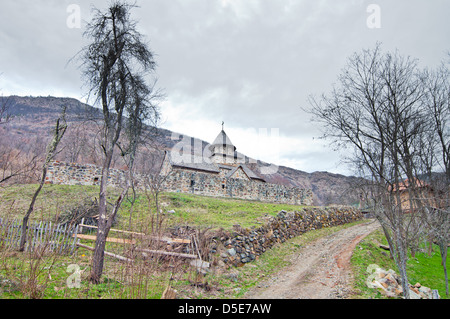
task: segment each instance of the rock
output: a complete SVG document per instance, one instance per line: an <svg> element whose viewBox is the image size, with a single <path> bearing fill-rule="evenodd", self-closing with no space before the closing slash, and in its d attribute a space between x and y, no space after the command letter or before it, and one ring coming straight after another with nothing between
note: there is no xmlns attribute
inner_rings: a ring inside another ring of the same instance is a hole
<svg viewBox="0 0 450 319"><path fill-rule="evenodd" d="M374 274L374 278L372 282L368 283L368 287L377 289L383 294L389 297L399 297L403 295L403 291L400 281L401 283L400 277L396 274L394 270L390 269L386 271L380 268L375 268ZM432 291L430 288L423 286L419 283L414 284L416 285L409 285L409 291L411 299L433 299ZM371 273L374 268L368 269L368 272Z"/></svg>
<svg viewBox="0 0 450 319"><path fill-rule="evenodd" d="M413 286L411 286L410 289L411 290L413 291L417 294L419 294L419 290Z"/></svg>
<svg viewBox="0 0 450 319"><path fill-rule="evenodd" d="M381 278L377 281L384 287L382 288L388 289L389 285L389 284L386 279L387 278Z"/></svg>
<svg viewBox="0 0 450 319"><path fill-rule="evenodd" d="M228 272L230 273L225 274L224 277L233 281L236 282L238 281L239 273L240 272L234 269L232 269Z"/></svg>
<svg viewBox="0 0 450 319"><path fill-rule="evenodd" d="M375 272L376 276L379 278L384 278L386 275L387 274L385 270L380 268L377 268Z"/></svg>
<svg viewBox="0 0 450 319"><path fill-rule="evenodd" d="M285 210L281 210L277 215L278 218L285 218L287 213Z"/></svg>
<svg viewBox="0 0 450 319"><path fill-rule="evenodd" d="M422 299L420 295L410 288L409 295L410 293L410 299Z"/></svg>
<svg viewBox="0 0 450 319"><path fill-rule="evenodd" d="M236 250L233 248L231 248L227 250L227 253L231 256L235 256L236 254Z"/></svg>
<svg viewBox="0 0 450 319"><path fill-rule="evenodd" d="M422 286L419 288L419 292L424 294L428 296L432 296L432 292L431 288L426 287Z"/></svg>
<svg viewBox="0 0 450 319"><path fill-rule="evenodd" d="M432 299L440 299L440 297L438 292L439 291L435 289L433 290L432 291Z"/></svg>
<svg viewBox="0 0 450 319"><path fill-rule="evenodd" d="M217 262L217 266L216 268L222 269L226 267L226 265L224 261L222 260L218 260Z"/></svg>
<svg viewBox="0 0 450 319"><path fill-rule="evenodd" d="M395 276L390 273L388 273L384 278L389 285L390 286L398 286L399 284L395 277Z"/></svg>
<svg viewBox="0 0 450 319"><path fill-rule="evenodd" d="M243 263L247 263L251 261L252 260L248 257L243 257L245 258L241 258L241 262Z"/></svg>

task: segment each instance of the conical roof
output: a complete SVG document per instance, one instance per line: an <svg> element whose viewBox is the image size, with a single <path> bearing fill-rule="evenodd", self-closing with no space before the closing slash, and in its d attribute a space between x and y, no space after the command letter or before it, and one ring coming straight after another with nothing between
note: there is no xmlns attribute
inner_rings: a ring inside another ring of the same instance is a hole
<svg viewBox="0 0 450 319"><path fill-rule="evenodd" d="M220 146L224 145L228 147L233 147L234 152L236 149L236 147L234 146L229 138L223 129L221 131L214 141L211 145L210 148L212 148L215 146Z"/></svg>

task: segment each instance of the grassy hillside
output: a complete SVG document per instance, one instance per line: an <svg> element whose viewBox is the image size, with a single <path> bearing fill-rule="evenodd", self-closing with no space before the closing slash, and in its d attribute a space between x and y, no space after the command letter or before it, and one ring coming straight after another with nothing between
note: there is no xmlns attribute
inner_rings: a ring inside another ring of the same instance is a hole
<svg viewBox="0 0 450 319"><path fill-rule="evenodd" d="M209 275L207 279L212 286L212 290L207 292L192 285L200 280L195 273L184 265L172 262L167 269L156 264L138 263L132 266L123 264L110 257L106 258L104 281L101 285L90 285L87 279L89 273L91 252L80 249L75 256L52 256L40 258L14 252L0 252L0 298L159 298L169 282L184 296L195 298L240 298L244 292L267 276L288 263L288 257L310 241L353 224L342 226L322 229L309 232L278 245L261 256L258 260L238 269L233 269L226 273ZM172 193L163 193L159 200L161 211L164 215L167 226L188 225L201 228L206 227L230 229L237 224L245 228L262 225L268 216L274 216L281 210L291 211L302 210L300 206L264 203L260 202L198 196L190 194ZM45 185L37 201L31 220L54 220L57 215L76 206L81 202L98 196L98 187L91 186ZM378 247L378 243L386 243L381 231L367 237L356 247L352 259L355 276L355 286L360 293L354 298L386 298L375 291L366 287L365 282L368 275L366 271L368 264L377 264L383 268L396 270L395 265L386 252ZM410 282L414 283L419 282L424 285L438 290L442 298L446 298L443 275L438 248L434 247L432 257L420 252L408 261L408 271ZM138 231L148 229L155 209L154 202L147 197L145 193L139 193L132 210L130 227L131 201L125 200L115 228L130 229ZM9 188L0 188L0 217L14 217L21 218L26 210L37 185L17 185ZM82 270L81 287L76 289L67 289L68 269L69 264L78 264ZM121 254L123 249L116 244L108 243L107 250ZM117 191L111 190L109 201L114 201ZM89 246L93 242L84 242Z"/></svg>
<svg viewBox="0 0 450 319"><path fill-rule="evenodd" d="M88 280L92 251L79 249L75 255L50 255L39 258L28 253L24 254L6 250L0 250L0 298L160 298L169 282L187 296L198 290L192 286L198 279L194 269L180 259L170 260L169 264L165 263L138 261L132 264L124 264L111 257L105 258L105 271L102 285L91 285ZM300 210L300 206L270 204L250 201L204 197L187 194L173 193L165 193L160 196L159 203L167 226L186 225L202 228L208 227L229 229L238 223L243 227L257 226L264 222L264 217L276 215L280 210ZM55 220L57 216L75 207L85 200L98 197L98 187L91 186L45 185L37 201L31 220ZM113 228L129 229L137 231L148 231L155 212L154 202L147 197L145 193L139 193L133 207L131 218L131 226L129 228L131 204L130 200L125 200L117 223ZM37 185L17 185L0 189L0 217L21 218L26 210ZM81 272L81 282L79 288L70 289L67 284L70 273L68 266L72 264L79 265ZM122 255L127 255L127 246L108 242L105 250ZM118 191L111 189L109 199L110 203L115 200ZM81 240L84 244L92 246L92 241Z"/></svg>
<svg viewBox="0 0 450 319"><path fill-rule="evenodd" d="M169 225L189 225L193 226L231 229L233 225L238 224L245 228L262 224L267 216L274 216L281 210L291 211L301 210L303 206L266 203L255 201L248 201L236 199L205 197L190 194L174 193L164 193L159 196L160 209ZM53 220L57 214L61 214L88 199L98 198L98 187L92 186L45 185L36 203L31 219L38 219ZM37 185L18 185L0 189L0 217L22 217L26 210ZM131 220L132 228L138 229L143 227L142 223L150 215L156 212L154 202L149 195L140 191L132 207L131 197L125 200L119 213L118 228L128 228L131 208L132 208ZM108 201L113 202L118 194L117 190L111 189Z"/></svg>

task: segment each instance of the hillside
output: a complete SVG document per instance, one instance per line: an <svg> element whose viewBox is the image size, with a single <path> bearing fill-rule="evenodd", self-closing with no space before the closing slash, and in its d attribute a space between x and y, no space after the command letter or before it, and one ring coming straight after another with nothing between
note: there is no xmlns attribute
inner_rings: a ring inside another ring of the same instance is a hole
<svg viewBox="0 0 450 319"><path fill-rule="evenodd" d="M63 150L58 156L59 160L74 162L99 164L101 156L96 146L96 137L98 133L98 125L94 120L100 118L101 114L98 109L72 98L49 97L27 97L11 96L9 97L0 97L0 105L7 103L9 113L15 117L7 124L0 126L0 131L3 142L7 141L8 146L15 145L16 148L30 150L44 149L56 119L60 113L63 106L66 106L66 117L69 124L69 128L63 141ZM314 205L343 204L352 204L358 201L357 195L352 190L352 184L356 183L358 178L325 172L315 172L309 173L280 165L278 171L271 175L262 175L267 182L312 189L314 196ZM177 140L173 138L173 132L160 127L153 135L157 143L159 149L171 149L184 135L179 135ZM269 165L266 163L259 161L248 165L260 176L261 167ZM204 148L209 143L200 140ZM120 168L119 160L112 164ZM140 162L145 163L145 157Z"/></svg>

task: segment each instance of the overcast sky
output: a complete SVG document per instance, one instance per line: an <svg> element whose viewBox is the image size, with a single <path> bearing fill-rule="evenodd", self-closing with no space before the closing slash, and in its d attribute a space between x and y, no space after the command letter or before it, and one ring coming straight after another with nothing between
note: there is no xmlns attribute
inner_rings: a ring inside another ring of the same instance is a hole
<svg viewBox="0 0 450 319"><path fill-rule="evenodd" d="M403 0L389 1L333 0L136 0L139 7L132 10L132 17L138 20L139 31L146 36L152 51L156 54L158 86L164 90L166 98L161 106L164 128L212 142L220 131L221 121L225 121L225 130L239 152L268 162L287 166L309 172L318 171L352 174L347 166L340 164L339 155L331 150L326 142L317 139L320 135L319 129L300 108L308 108L307 95L328 92L352 52L373 47L378 40L385 51L398 49L401 54L417 58L422 66L434 67L447 58L447 53L450 49L450 0L419 1ZM20 95L73 97L85 102L85 92L76 63L67 63L86 43L82 36L86 22L91 20L91 7L106 8L109 1L1 0L0 8L0 93L4 95ZM78 11L82 22L77 26Z"/></svg>

